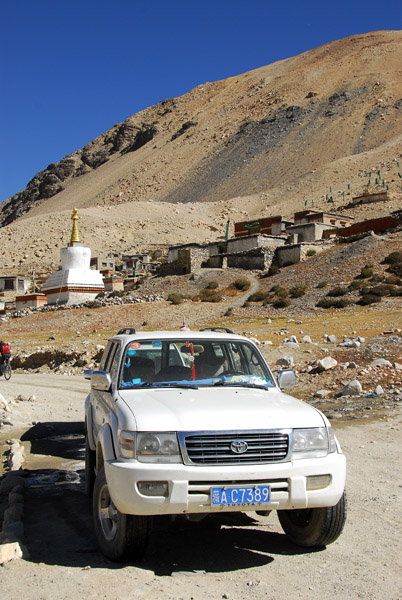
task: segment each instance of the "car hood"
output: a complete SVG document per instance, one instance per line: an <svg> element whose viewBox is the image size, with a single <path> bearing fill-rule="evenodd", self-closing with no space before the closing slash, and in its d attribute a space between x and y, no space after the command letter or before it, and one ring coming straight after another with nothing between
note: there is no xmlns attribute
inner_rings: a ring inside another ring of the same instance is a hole
<svg viewBox="0 0 402 600"><path fill-rule="evenodd" d="M286 394L275 388L265 390L228 387L216 389L210 387L195 389L164 388L152 389L122 390L118 393L133 415L133 430L142 431L185 431L250 430L292 428L321 427L325 425L324 419L319 411L305 403Z"/></svg>

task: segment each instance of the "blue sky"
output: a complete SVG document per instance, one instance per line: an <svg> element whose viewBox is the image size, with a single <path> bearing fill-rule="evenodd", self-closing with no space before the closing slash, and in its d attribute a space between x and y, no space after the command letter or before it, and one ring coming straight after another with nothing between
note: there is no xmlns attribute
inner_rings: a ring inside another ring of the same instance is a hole
<svg viewBox="0 0 402 600"><path fill-rule="evenodd" d="M401 1L343 0L331 3L316 0L276 2L269 0L108 0L2 0L0 7L0 202L23 189L34 174L81 147L114 125L142 109L166 98L178 96L207 81L214 81L245 72L300 53L336 39L370 31L402 28Z"/></svg>

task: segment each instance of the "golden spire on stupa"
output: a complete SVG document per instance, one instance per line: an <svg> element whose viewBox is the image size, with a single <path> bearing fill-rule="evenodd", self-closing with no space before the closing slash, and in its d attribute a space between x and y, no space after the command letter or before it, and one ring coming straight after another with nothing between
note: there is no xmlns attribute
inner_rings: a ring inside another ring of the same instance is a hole
<svg viewBox="0 0 402 600"><path fill-rule="evenodd" d="M80 238L78 227L78 212L76 208L73 208L72 213L71 219L73 220L73 224L70 243L69 246L82 245Z"/></svg>

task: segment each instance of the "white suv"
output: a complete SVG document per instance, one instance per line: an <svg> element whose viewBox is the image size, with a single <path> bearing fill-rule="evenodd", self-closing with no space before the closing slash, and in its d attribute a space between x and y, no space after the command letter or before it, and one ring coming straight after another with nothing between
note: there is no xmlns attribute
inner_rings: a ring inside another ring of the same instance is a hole
<svg viewBox="0 0 402 600"><path fill-rule="evenodd" d="M138 557L145 551L151 517L155 515L180 515L197 520L207 515L232 511L256 511L263 514L276 509L281 524L289 539L302 546L324 546L336 540L343 528L346 517L345 475L346 461L327 419L320 411L282 392L294 382L294 371L280 371L277 382L256 345L248 339L226 330L136 332L127 327L109 341L97 371L86 371L86 377L91 379L91 390L85 401L86 445L86 487L88 495L93 495L94 524L99 545L105 555L115 561Z"/></svg>

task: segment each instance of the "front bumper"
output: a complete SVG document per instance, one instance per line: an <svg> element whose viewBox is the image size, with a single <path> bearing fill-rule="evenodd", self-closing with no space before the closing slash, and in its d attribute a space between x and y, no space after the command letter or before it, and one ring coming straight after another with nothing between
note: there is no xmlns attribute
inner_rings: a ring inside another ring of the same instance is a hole
<svg viewBox="0 0 402 600"><path fill-rule="evenodd" d="M233 511L242 511L296 509L312 507L334 506L340 499L345 488L346 460L343 454L335 452L322 459L305 459L266 465L197 467L180 464L146 464L131 460L113 460L105 462L106 477L113 502L120 512L127 514L146 515L228 512ZM271 496L269 504L226 506L211 507L210 491L212 486L229 485L247 485L256 484L267 484L271 486ZM140 493L137 483L168 481L168 496L146 496ZM306 490L307 476L330 474L330 483L324 489Z"/></svg>

